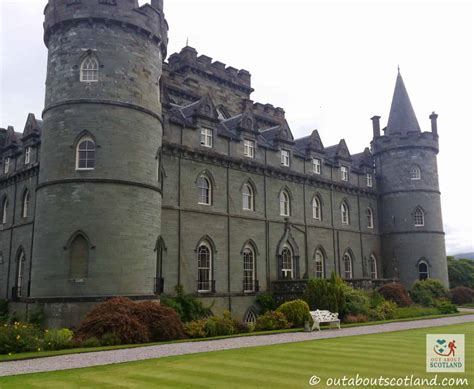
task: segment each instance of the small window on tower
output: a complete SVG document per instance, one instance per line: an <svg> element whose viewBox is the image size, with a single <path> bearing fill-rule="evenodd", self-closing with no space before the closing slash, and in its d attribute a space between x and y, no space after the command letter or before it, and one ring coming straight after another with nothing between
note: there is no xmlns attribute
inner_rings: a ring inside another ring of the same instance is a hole
<svg viewBox="0 0 474 389"><path fill-rule="evenodd" d="M95 152L96 148L94 140L90 137L86 136L79 141L77 146L76 157L76 170L93 170L95 167Z"/></svg>
<svg viewBox="0 0 474 389"><path fill-rule="evenodd" d="M97 59L94 55L90 54L84 58L81 65L80 80L82 82L98 82L99 70L99 63Z"/></svg>

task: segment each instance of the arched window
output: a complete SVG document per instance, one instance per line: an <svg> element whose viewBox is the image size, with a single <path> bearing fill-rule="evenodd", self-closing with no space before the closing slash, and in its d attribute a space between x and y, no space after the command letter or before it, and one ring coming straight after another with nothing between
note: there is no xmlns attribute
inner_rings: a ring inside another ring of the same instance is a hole
<svg viewBox="0 0 474 389"><path fill-rule="evenodd" d="M370 207L366 209L367 224L367 228L372 229L374 228L373 212L371 208Z"/></svg>
<svg viewBox="0 0 474 389"><path fill-rule="evenodd" d="M412 166L410 172L410 176L411 180L420 180L421 178L421 171L419 167L417 166Z"/></svg>
<svg viewBox="0 0 474 389"><path fill-rule="evenodd" d="M341 218L342 224L347 225L348 225L350 220L349 213L349 209L347 204L345 203L347 202L343 202L341 205Z"/></svg>
<svg viewBox="0 0 474 389"><path fill-rule="evenodd" d="M351 253L346 252L343 257L344 273L344 278L347 279L351 279L353 278L352 265L352 258L350 254Z"/></svg>
<svg viewBox="0 0 474 389"><path fill-rule="evenodd" d="M257 319L256 315L254 311L250 309L247 313L244 319L244 323L248 324L246 325L253 324L253 325L255 324Z"/></svg>
<svg viewBox="0 0 474 389"><path fill-rule="evenodd" d="M211 205L212 199L212 190L211 181L204 175L202 175L198 178L197 182L198 194L198 204L205 205Z"/></svg>
<svg viewBox="0 0 474 389"><path fill-rule="evenodd" d="M322 252L318 249L315 254L315 277L318 278L323 278L324 276L324 256Z"/></svg>
<svg viewBox="0 0 474 389"><path fill-rule="evenodd" d="M202 242L199 246L197 251L198 261L198 292L212 292L212 251L210 246L206 242Z"/></svg>
<svg viewBox="0 0 474 389"><path fill-rule="evenodd" d="M290 216L290 197L288 193L285 190L280 193L280 215L283 216Z"/></svg>
<svg viewBox="0 0 474 389"><path fill-rule="evenodd" d="M89 254L89 244L86 238L82 234L78 234L74 238L70 244L69 252L70 260L69 274L69 278L77 282L82 282L88 276Z"/></svg>
<svg viewBox="0 0 474 389"><path fill-rule="evenodd" d="M96 57L92 55L87 55L82 62L81 66L80 77L80 82L98 82L99 70L99 63Z"/></svg>
<svg viewBox="0 0 474 389"><path fill-rule="evenodd" d="M7 223L8 209L8 199L6 198L4 198L2 206L2 224L6 224Z"/></svg>
<svg viewBox="0 0 474 389"><path fill-rule="evenodd" d="M255 292L255 255L254 251L251 246L246 246L243 251L243 263L244 277L243 284L244 292Z"/></svg>
<svg viewBox="0 0 474 389"><path fill-rule="evenodd" d="M417 226L424 226L424 214L423 210L419 207L418 206L415 210L413 215L414 219L414 225Z"/></svg>
<svg viewBox="0 0 474 389"><path fill-rule="evenodd" d="M322 219L321 204L321 202L318 196L314 196L312 201L312 205L313 219L320 220Z"/></svg>
<svg viewBox="0 0 474 389"><path fill-rule="evenodd" d="M371 255L369 261L370 269L370 273L371 279L377 279L378 277L377 267L377 263L376 259L374 255Z"/></svg>
<svg viewBox="0 0 474 389"><path fill-rule="evenodd" d="M284 247L281 254L281 259L282 267L281 271L282 275L282 279L293 279L293 256L291 251L289 247Z"/></svg>
<svg viewBox="0 0 474 389"><path fill-rule="evenodd" d="M30 203L30 193L27 189L24 193L22 201L22 218L27 218L28 216L29 207Z"/></svg>
<svg viewBox="0 0 474 389"><path fill-rule="evenodd" d="M245 183L242 189L242 192L243 210L247 210L252 211L254 210L254 193L253 189L251 185L247 183L246 185Z"/></svg>
<svg viewBox="0 0 474 389"><path fill-rule="evenodd" d="M418 266L419 276L419 280L425 280L429 278L429 272L428 265L425 261L421 261Z"/></svg>
<svg viewBox="0 0 474 389"><path fill-rule="evenodd" d="M20 251L17 256L17 266L15 290L15 297L19 298L22 297L22 289L24 277L24 269L26 258L25 254L23 250L20 250Z"/></svg>
<svg viewBox="0 0 474 389"><path fill-rule="evenodd" d="M94 140L90 136L85 136L78 142L76 150L76 170L93 170L95 167L95 154L96 148Z"/></svg>

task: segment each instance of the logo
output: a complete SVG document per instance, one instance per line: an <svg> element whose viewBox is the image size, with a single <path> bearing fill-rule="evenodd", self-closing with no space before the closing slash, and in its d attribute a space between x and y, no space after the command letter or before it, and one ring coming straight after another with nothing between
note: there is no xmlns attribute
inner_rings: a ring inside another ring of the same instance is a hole
<svg viewBox="0 0 474 389"><path fill-rule="evenodd" d="M464 334L427 334L426 339L426 372L465 372L465 358L464 353L465 349Z"/></svg>

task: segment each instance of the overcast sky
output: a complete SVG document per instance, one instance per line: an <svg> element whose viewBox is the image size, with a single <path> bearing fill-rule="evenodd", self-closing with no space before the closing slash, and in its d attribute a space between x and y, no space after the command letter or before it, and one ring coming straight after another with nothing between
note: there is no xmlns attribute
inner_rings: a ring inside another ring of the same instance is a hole
<svg viewBox="0 0 474 389"><path fill-rule="evenodd" d="M457 2L389 2L257 0L224 1L164 0L166 16L170 27L169 54L180 50L187 41L200 52L232 66L249 70L252 74L253 100L283 107L295 137L306 136L317 127L325 147L337 143L344 137L351 153L359 152L369 145L372 135L370 116L381 115L382 126L386 126L397 70L399 65L422 130L430 131L429 115L433 110L439 114L440 152L438 160L441 187L444 224L448 253L474 251L473 222L474 217L473 100L473 7L471 1ZM0 127L14 124L16 131L23 131L27 113L32 112L40 118L43 105L47 53L42 40L43 10L46 0L1 0L0 34Z"/></svg>

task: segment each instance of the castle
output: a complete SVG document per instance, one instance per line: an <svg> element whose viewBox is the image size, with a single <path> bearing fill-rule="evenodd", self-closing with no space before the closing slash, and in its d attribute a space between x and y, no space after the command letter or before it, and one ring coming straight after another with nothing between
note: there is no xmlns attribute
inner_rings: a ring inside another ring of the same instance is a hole
<svg viewBox="0 0 474 389"><path fill-rule="evenodd" d="M0 228L0 297L10 300L14 309L25 310L41 303L50 326L73 325L97 302L116 295L140 299L158 299L161 293L173 294L176 284L213 306L213 311L231 310L234 316L251 322L256 317L255 296L262 291L293 293L310 277L328 277L333 271L355 285L378 285L390 279L399 279L409 288L415 280L433 277L448 285L446 258L437 169L438 138L436 113L431 115L431 131L422 133L400 74L397 78L387 126L381 132L380 117L372 116L373 136L370 149L352 155L343 139L338 145L325 146L316 130L304 138L294 139L282 109L251 101L251 73L236 69L186 47L167 58L168 27L160 0L139 7L138 0L50 0L45 9L44 39L48 52L45 106L41 120L29 113L23 133L18 133L11 127L0 130L1 167L0 180L1 221Z"/></svg>

